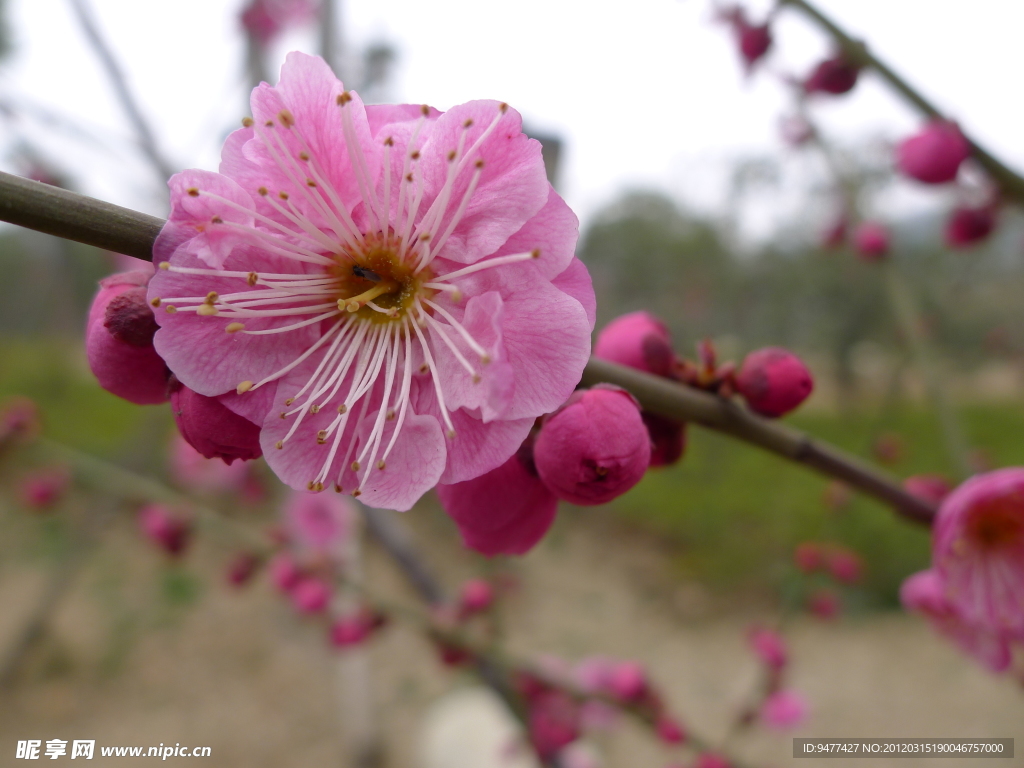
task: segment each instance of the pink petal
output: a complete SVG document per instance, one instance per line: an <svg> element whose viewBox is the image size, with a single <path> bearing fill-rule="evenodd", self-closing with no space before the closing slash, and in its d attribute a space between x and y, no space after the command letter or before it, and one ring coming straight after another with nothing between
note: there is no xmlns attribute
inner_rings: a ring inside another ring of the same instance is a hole
<svg viewBox="0 0 1024 768"><path fill-rule="evenodd" d="M552 284L558 289L577 300L585 311L592 331L596 323L596 298L591 277L584 263L578 259L574 257L564 271L559 274L552 280Z"/></svg>

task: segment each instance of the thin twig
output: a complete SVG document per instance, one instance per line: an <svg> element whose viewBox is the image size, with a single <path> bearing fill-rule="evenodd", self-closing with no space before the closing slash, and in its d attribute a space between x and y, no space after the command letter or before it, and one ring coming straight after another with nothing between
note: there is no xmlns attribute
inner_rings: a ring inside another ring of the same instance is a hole
<svg viewBox="0 0 1024 768"><path fill-rule="evenodd" d="M681 421L693 422L748 442L843 481L887 504L904 517L922 523L930 523L935 513L934 506L906 492L897 480L836 448L777 422L761 418L731 402L699 390L602 360L590 359L581 381L586 387L601 382L617 384L634 394L646 410ZM152 245L162 223L159 219L8 174L0 173L0 219L70 239L151 260Z"/></svg>
<svg viewBox="0 0 1024 768"><path fill-rule="evenodd" d="M78 19L86 38L103 65L120 102L135 130L141 149L159 176L161 182L165 182L174 172L173 166L168 162L159 149L153 132L140 107L131 91L124 73L110 47L104 39L87 4L87 0L68 0Z"/></svg>
<svg viewBox="0 0 1024 768"><path fill-rule="evenodd" d="M799 10L818 24L831 36L851 63L872 69L925 117L935 119L947 119L939 109L887 65L870 52L865 43L852 37L807 0L777 0L781 6L790 6ZM1019 205L1024 205L1024 179L1005 165L996 157L970 137L966 137L971 145L973 158L984 168L1006 197Z"/></svg>

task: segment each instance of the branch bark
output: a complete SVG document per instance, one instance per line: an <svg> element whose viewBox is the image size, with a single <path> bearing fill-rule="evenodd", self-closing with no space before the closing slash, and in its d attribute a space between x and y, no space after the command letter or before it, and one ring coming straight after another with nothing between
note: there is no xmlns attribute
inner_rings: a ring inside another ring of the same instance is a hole
<svg viewBox="0 0 1024 768"><path fill-rule="evenodd" d="M761 418L727 400L671 381L593 358L584 372L582 383L587 386L602 382L619 385L633 393L646 410L681 421L692 422L722 432L843 481L890 506L899 514L916 522L929 524L935 513L934 506L906 492L897 480L836 448L780 423ZM153 243L163 223L160 219L64 190L0 172L0 219L58 236L151 261Z"/></svg>

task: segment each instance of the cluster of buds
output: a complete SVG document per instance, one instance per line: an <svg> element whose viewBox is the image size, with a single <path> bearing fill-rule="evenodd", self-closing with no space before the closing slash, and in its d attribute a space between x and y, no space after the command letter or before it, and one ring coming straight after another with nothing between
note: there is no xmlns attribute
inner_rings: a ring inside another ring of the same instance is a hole
<svg viewBox="0 0 1024 768"><path fill-rule="evenodd" d="M757 721L769 728L777 730L787 730L797 727L806 719L808 708L806 701L802 694L785 686L785 675L789 662L789 652L784 639L777 631L763 626L754 626L749 630L747 638L749 647L763 667L765 674L765 684L758 702L743 713L742 719L747 722Z"/></svg>
<svg viewBox="0 0 1024 768"><path fill-rule="evenodd" d="M143 536L172 558L179 558L185 553L192 538L193 527L191 518L183 512L171 509L161 504L148 504L138 511L138 523Z"/></svg>

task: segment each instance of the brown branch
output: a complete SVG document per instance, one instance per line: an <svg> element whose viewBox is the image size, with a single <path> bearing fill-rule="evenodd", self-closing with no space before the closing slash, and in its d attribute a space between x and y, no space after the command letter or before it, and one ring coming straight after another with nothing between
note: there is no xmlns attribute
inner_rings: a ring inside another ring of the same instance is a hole
<svg viewBox="0 0 1024 768"><path fill-rule="evenodd" d="M938 108L886 64L871 53L865 43L852 37L807 0L778 0L780 6L791 6L800 11L817 23L831 36L850 62L873 70L907 101L927 118L948 119ZM1024 205L1024 179L977 142L965 135L971 146L974 159L983 167L1000 189L1004 197L1020 205Z"/></svg>

